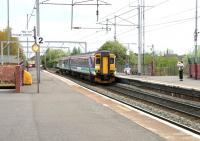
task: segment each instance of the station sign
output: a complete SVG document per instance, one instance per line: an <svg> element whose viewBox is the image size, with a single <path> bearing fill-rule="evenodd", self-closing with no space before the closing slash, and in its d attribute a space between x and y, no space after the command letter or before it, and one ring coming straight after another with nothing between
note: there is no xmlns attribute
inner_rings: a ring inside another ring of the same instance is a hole
<svg viewBox="0 0 200 141"><path fill-rule="evenodd" d="M12 37L20 37L22 35L20 34L12 34Z"/></svg>
<svg viewBox="0 0 200 141"><path fill-rule="evenodd" d="M26 31L21 31L21 37L32 37L33 35L33 31L32 30L30 31L24 30Z"/></svg>
<svg viewBox="0 0 200 141"><path fill-rule="evenodd" d="M44 42L44 41L43 37L38 37L38 42L39 44L43 44Z"/></svg>
<svg viewBox="0 0 200 141"><path fill-rule="evenodd" d="M21 33L17 34L12 34L12 36L19 37L33 37L33 31L21 31Z"/></svg>

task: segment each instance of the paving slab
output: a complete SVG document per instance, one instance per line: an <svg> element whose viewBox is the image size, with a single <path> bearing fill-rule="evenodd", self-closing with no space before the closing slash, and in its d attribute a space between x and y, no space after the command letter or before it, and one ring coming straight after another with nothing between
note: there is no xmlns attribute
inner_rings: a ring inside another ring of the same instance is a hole
<svg viewBox="0 0 200 141"><path fill-rule="evenodd" d="M82 94L78 91L79 87L74 83L64 79L59 79L42 71L41 71L40 94L37 93L36 72L32 69L33 79L33 84L30 86L22 86L22 92L18 94L14 93L6 93L0 95L0 141L164 141L164 139L157 134L143 127L102 104L98 103L90 98Z"/></svg>

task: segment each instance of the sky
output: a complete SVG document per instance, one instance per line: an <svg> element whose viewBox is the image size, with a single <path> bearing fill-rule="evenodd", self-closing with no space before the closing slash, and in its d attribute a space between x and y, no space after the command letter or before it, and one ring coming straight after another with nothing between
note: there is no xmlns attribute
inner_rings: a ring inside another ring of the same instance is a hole
<svg viewBox="0 0 200 141"><path fill-rule="evenodd" d="M44 41L56 40L69 41L80 41L87 42L88 51L95 51L104 43L109 40L114 40L114 25L109 26L110 31L106 32L100 28L106 28L106 18L112 25L114 22L114 16L117 16L116 21L118 24L127 26L116 26L117 40L128 48L128 42L129 44L129 49L137 53L138 51L138 32L137 27L138 23L137 10L138 0L100 0L112 4L99 6L99 19L97 23L96 10L96 6L86 6L74 5L73 27L92 28L97 28L95 29L75 29L71 30L71 6L61 5L63 6L42 4L40 6L40 36L44 38ZM193 37L195 26L195 0L145 0L145 52L150 52L153 44L155 52L165 51L168 49L179 55L194 51L194 41ZM32 30L36 23L36 17L34 8L35 0L10 0L10 26L12 29L12 33L17 34L26 29L27 19L27 14L31 14L33 10L33 15L30 19L29 24L29 30ZM7 24L7 0L0 0L0 30L6 29ZM49 0L49 2L56 3L71 3L71 0ZM72 48L79 45L64 45ZM24 37L20 37L19 40L27 40ZM84 0L73 0L77 2ZM41 3L43 0L40 0Z"/></svg>

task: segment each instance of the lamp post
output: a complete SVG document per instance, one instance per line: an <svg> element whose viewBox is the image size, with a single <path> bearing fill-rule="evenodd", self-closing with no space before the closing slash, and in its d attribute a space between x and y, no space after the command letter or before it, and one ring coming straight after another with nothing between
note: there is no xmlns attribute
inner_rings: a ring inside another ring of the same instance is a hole
<svg viewBox="0 0 200 141"><path fill-rule="evenodd" d="M141 60L142 60L141 56L142 48L142 40L141 36L142 38L141 33L142 33L141 30L141 7L139 1L138 2L138 74L140 77L141 73L141 68L142 70L141 65Z"/></svg>
<svg viewBox="0 0 200 141"><path fill-rule="evenodd" d="M31 16L35 16L33 14L28 14L26 15L27 17L26 29L28 32L29 28L29 18L30 20ZM29 43L28 45L29 40L28 39L28 35L27 38L27 72L28 70L28 64L29 66L28 61L29 58L28 57L28 49L29 51L28 47ZM30 19L29 16L30 15Z"/></svg>
<svg viewBox="0 0 200 141"><path fill-rule="evenodd" d="M36 0L36 24L37 30L36 28L37 36L38 37L40 37L40 5L39 0ZM37 59L37 63L38 61L37 67L39 71L38 72L39 84L40 82L40 50L36 53Z"/></svg>
<svg viewBox="0 0 200 141"><path fill-rule="evenodd" d="M27 72L28 70L29 65L28 62L28 36L27 38ZM27 25L26 28L28 32L28 13L27 15Z"/></svg>
<svg viewBox="0 0 200 141"><path fill-rule="evenodd" d="M147 45L147 47L150 47L152 57L151 66L151 75L154 76L155 74L155 70L154 72L155 68L155 57L154 44L150 45Z"/></svg>
<svg viewBox="0 0 200 141"><path fill-rule="evenodd" d="M8 57L8 62L10 62L10 20L9 22L10 19L9 14L10 16L9 11L9 0L7 0L7 29L8 27L7 36L8 40L7 38L8 43L8 47L7 51Z"/></svg>
<svg viewBox="0 0 200 141"><path fill-rule="evenodd" d="M197 12L198 8L198 0L196 0L196 4L195 17L195 30L194 35L195 49L195 79L197 79L198 75L197 58L197 47L198 33L198 28L197 30L198 22L198 10Z"/></svg>
<svg viewBox="0 0 200 141"><path fill-rule="evenodd" d="M154 44L152 44L152 49L151 47L152 51L152 76L156 75L154 73L155 67L154 63L155 65L155 59L154 54L155 56L154 51Z"/></svg>
<svg viewBox="0 0 200 141"><path fill-rule="evenodd" d="M37 55L40 50L40 48L38 44L37 45L37 41L36 38L37 40L36 33L36 29L34 25L34 31L33 29L34 33L34 41L35 41L33 45L32 44L32 49L35 53L36 59L35 59L37 66L36 70L37 76L37 93L39 93L39 70L40 72L38 65L39 64L38 60L37 56L38 57Z"/></svg>

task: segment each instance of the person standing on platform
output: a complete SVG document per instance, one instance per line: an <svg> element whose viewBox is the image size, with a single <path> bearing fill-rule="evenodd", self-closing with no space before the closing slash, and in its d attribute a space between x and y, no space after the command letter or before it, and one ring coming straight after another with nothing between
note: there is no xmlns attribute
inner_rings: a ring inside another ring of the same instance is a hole
<svg viewBox="0 0 200 141"><path fill-rule="evenodd" d="M183 61L180 62L179 63L178 61L177 66L179 70L179 77L180 81L183 81L183 70L184 66Z"/></svg>
<svg viewBox="0 0 200 141"><path fill-rule="evenodd" d="M130 75L131 73L131 68L130 68L128 63L125 65L124 72L126 75Z"/></svg>

